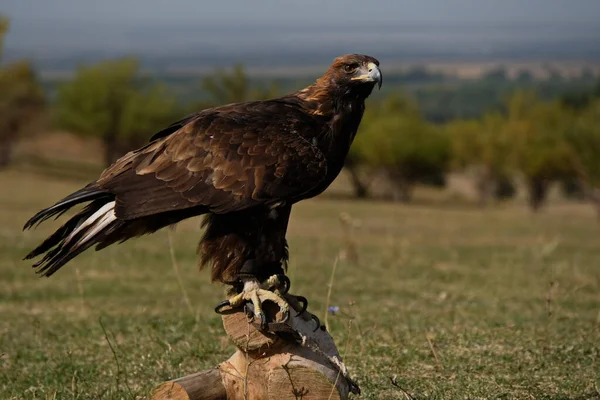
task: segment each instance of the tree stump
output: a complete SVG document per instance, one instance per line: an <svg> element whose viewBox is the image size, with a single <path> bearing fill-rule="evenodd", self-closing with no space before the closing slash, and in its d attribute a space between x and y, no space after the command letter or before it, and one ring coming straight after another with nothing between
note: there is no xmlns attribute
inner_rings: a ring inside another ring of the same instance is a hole
<svg viewBox="0 0 600 400"><path fill-rule="evenodd" d="M269 324L270 330L278 333L265 333L259 330L242 310L237 309L228 311L222 316L224 329L229 337L238 349L231 357L214 368L194 374L163 383L154 390L150 400L243 400L266 399L271 400L300 399L304 400L319 399L346 400L350 393L360 393L358 386L350 379L333 340L323 326L315 330L317 325L308 311L297 317L292 309L289 320L284 323L277 322ZM281 314L275 313L277 307L268 307L271 303L264 303L265 312L270 316L270 320L281 321Z"/></svg>

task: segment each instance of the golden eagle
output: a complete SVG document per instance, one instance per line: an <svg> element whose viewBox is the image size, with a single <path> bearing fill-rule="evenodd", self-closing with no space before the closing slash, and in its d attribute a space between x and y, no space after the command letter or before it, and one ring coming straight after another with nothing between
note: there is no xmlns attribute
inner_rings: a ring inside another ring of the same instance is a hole
<svg viewBox="0 0 600 400"><path fill-rule="evenodd" d="M99 250L117 242L152 232L194 216L205 215L205 232L198 247L202 266L212 265L212 280L232 285L237 295L222 303L235 307L252 300L255 314L264 326L266 321L260 306L262 300L274 301L286 315L290 307L280 295L289 289L289 280L283 275L289 258L285 236L292 204L322 193L340 173L364 112L366 99L376 84L381 86L382 78L377 59L364 55L352 54L336 58L326 73L313 84L297 92L271 100L229 104L192 114L155 134L147 145L125 155L105 170L98 179L34 216L23 227L28 229L81 203L89 203L24 258L29 259L45 254L34 266L41 275L50 276L70 260L91 246Z"/></svg>

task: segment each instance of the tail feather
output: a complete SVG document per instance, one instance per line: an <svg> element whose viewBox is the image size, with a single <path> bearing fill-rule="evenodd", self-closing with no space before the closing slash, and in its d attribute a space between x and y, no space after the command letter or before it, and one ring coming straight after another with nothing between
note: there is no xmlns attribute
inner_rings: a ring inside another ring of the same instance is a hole
<svg viewBox="0 0 600 400"><path fill-rule="evenodd" d="M75 205L86 202L101 199L110 199L114 197L111 193L108 193L90 184L82 189L66 197L52 206L40 211L25 223L23 230L29 229L37 225L54 216L58 219L62 214Z"/></svg>
<svg viewBox="0 0 600 400"><path fill-rule="evenodd" d="M85 214L85 209L84 211L76 215L70 219L62 226L55 232L29 253L23 258L26 260L31 259L40 255L48 251L56 245L63 240L75 229L76 229L81 220L83 215Z"/></svg>
<svg viewBox="0 0 600 400"><path fill-rule="evenodd" d="M84 251L96 244L101 243L105 236L118 229L124 223L115 219L114 215L114 208L111 207L108 211L93 222L89 223L86 227L73 235L66 238L53 249L46 254L42 259L33 265L37 273L47 277L51 276L69 261ZM114 207L114 202L111 202L110 205Z"/></svg>
<svg viewBox="0 0 600 400"><path fill-rule="evenodd" d="M86 233L94 227L98 226L105 227L104 220L110 216L114 217L114 212L110 213L114 207L115 203L114 201L103 204L101 207L92 209L93 213L85 219L82 219L80 224L65 238L64 245L65 245L72 241L77 235L81 241L85 237L81 237L80 233Z"/></svg>
<svg viewBox="0 0 600 400"><path fill-rule="evenodd" d="M128 239L146 234L151 233L190 217L202 214L209 210L204 207L197 207L173 211L140 218L132 220L124 220L116 218L115 209L116 201L114 195L89 186L71 195L49 208L41 211L25 224L26 230L55 215L59 216L77 204L90 201L80 212L72 217L61 227L23 258L30 259L43 255L43 257L33 265L37 273L48 277L52 275L72 259L87 249L95 245L97 251L117 242L122 242Z"/></svg>
<svg viewBox="0 0 600 400"><path fill-rule="evenodd" d="M38 270L36 272L45 276L50 276L71 259L93 245L101 242L104 237L120 227L124 222L117 220L114 210L115 203L114 196L90 185L74 193L52 206L39 212L26 223L24 229L29 229L53 216L58 217L75 205L81 203L91 201L83 210L71 218L55 232L23 258L30 259L43 254L43 258L32 266Z"/></svg>

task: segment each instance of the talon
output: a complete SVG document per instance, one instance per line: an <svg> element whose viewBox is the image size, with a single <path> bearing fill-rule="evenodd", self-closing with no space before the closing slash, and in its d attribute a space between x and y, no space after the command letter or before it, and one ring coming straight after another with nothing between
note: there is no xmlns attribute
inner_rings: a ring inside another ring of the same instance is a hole
<svg viewBox="0 0 600 400"><path fill-rule="evenodd" d="M288 311L284 311L282 317L282 321L281 319L280 323L284 323L288 321L290 317L290 314L289 309Z"/></svg>
<svg viewBox="0 0 600 400"><path fill-rule="evenodd" d="M279 273L278 278L283 286L283 290L280 291L282 295L285 295L289 290L291 286L291 282L289 278L285 275L284 274L280 274Z"/></svg>
<svg viewBox="0 0 600 400"><path fill-rule="evenodd" d="M321 326L319 318L316 315L312 314L311 315L311 319L313 319L314 320L316 324L316 328L312 331L315 332L319 329L320 325Z"/></svg>
<svg viewBox="0 0 600 400"><path fill-rule="evenodd" d="M215 307L214 311L219 314L222 314L222 308L229 306L230 307L231 305L230 300L225 300L220 303Z"/></svg>
<svg viewBox="0 0 600 400"><path fill-rule="evenodd" d="M307 310L308 306L308 301L305 297L301 296L296 296L296 300L301 303L302 303L302 308L301 310L297 312L296 316L300 316L301 315Z"/></svg>

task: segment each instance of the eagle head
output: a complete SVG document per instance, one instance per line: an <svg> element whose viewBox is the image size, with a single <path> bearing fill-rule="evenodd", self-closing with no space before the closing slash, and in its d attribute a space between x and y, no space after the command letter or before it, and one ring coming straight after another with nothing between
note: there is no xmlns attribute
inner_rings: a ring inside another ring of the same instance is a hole
<svg viewBox="0 0 600 400"><path fill-rule="evenodd" d="M379 68L379 61L371 56L356 54L348 54L336 58L325 75L328 80L336 86L342 88L350 92L365 92L368 96L376 84L380 88L382 84L382 74Z"/></svg>

